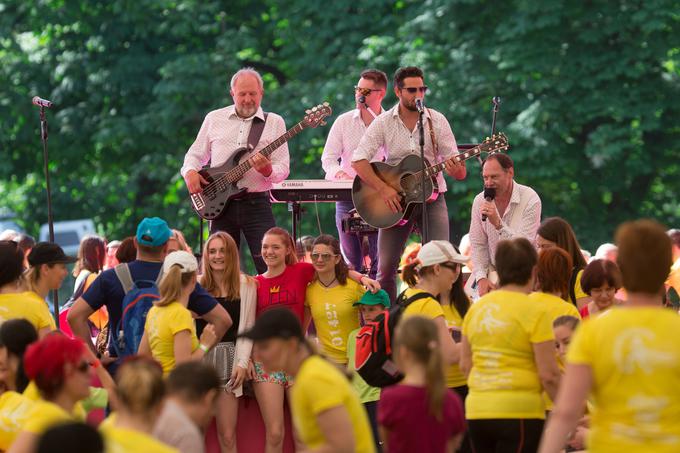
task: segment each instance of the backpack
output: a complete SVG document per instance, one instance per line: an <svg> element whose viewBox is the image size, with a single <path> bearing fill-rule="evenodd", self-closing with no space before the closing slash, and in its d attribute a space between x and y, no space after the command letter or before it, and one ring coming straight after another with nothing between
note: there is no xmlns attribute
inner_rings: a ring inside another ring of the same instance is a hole
<svg viewBox="0 0 680 453"><path fill-rule="evenodd" d="M403 374L399 371L392 359L392 340L396 326L401 318L405 307L418 300L430 297L435 298L430 293L420 292L406 299L404 291L398 297L394 305L388 310L377 316L375 321L366 323L357 334L356 340L355 369L368 385L375 387L384 387L398 383L403 378Z"/></svg>
<svg viewBox="0 0 680 453"><path fill-rule="evenodd" d="M143 335L147 315L154 302L160 300L158 285L162 276L160 272L156 281L146 280L133 281L127 262L115 266L115 272L122 286L125 293L122 303L120 319L116 325L109 329L110 345L118 358L126 357L137 353Z"/></svg>

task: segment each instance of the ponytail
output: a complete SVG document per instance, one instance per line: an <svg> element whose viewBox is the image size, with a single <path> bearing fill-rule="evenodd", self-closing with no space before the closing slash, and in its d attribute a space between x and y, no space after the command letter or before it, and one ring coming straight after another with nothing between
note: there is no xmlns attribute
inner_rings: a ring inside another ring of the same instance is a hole
<svg viewBox="0 0 680 453"><path fill-rule="evenodd" d="M183 288L188 285L196 274L196 272L188 272L182 273L182 268L178 265L173 265L163 276L159 286L160 300L154 303L158 306L166 306L180 298Z"/></svg>
<svg viewBox="0 0 680 453"><path fill-rule="evenodd" d="M437 328L434 322L430 319L419 316L413 316L401 321L398 325L395 340L396 348L404 348L409 351L414 361L418 363L425 368L426 385L425 383L429 412L440 422L443 417L443 403L446 392L446 386L444 376Z"/></svg>
<svg viewBox="0 0 680 453"><path fill-rule="evenodd" d="M412 287L417 284L417 280L418 274L415 268L419 263L415 261L405 265L402 269L402 274L401 278L408 286Z"/></svg>

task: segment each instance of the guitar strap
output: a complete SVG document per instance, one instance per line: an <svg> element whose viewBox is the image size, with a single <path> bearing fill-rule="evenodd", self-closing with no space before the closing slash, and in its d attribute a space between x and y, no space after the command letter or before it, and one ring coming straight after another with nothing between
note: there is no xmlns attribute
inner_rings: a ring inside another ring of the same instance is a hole
<svg viewBox="0 0 680 453"><path fill-rule="evenodd" d="M435 136L431 112L429 108L427 108L428 114L428 119L427 117L429 128L429 130L431 141L433 145L433 153L435 157L436 161L439 154L438 149L438 145L436 141Z"/></svg>
<svg viewBox="0 0 680 453"><path fill-rule="evenodd" d="M254 117L249 134L247 141L247 145L250 150L256 149L255 148L259 142L263 132L266 122L268 116L268 112L264 112L264 120L259 119L258 117Z"/></svg>

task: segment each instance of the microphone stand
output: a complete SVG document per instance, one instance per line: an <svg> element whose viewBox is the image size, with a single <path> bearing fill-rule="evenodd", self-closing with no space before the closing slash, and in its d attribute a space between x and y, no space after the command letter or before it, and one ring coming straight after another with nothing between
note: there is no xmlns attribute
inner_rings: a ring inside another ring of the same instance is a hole
<svg viewBox="0 0 680 453"><path fill-rule="evenodd" d="M45 113L45 107L40 105L40 112L41 138L43 149L44 170L46 185L48 216L49 238L50 242L54 243L54 233L53 216L51 198L51 190L49 172L49 162L47 142L48 138L48 125ZM59 313L58 290L52 290L54 316L57 329L59 329Z"/></svg>
<svg viewBox="0 0 680 453"><path fill-rule="evenodd" d="M423 122L424 108L419 113L418 125L419 129L419 134L420 154L422 167L421 170L421 182L422 208L421 229L422 245L426 244L429 240L429 234L427 222L427 210L425 188L426 174L426 162L424 154L424 150L425 140Z"/></svg>
<svg viewBox="0 0 680 453"><path fill-rule="evenodd" d="M492 124L491 129L491 135L495 134L496 130L496 117L499 110L499 107L501 103L501 98L497 96L496 96L492 98L493 108Z"/></svg>
<svg viewBox="0 0 680 453"><path fill-rule="evenodd" d="M377 114L370 108L365 99L365 95L364 97L363 95L359 97L359 103L363 105L368 112L372 115L374 119L377 118Z"/></svg>

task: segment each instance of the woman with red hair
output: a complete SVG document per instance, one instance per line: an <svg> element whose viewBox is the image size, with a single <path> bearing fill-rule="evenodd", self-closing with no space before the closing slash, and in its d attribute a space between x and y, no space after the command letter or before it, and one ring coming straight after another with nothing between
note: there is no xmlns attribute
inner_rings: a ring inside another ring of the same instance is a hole
<svg viewBox="0 0 680 453"><path fill-rule="evenodd" d="M80 340L72 339L60 334L50 334L42 340L32 344L27 350L24 357L24 366L27 377L35 382L41 397L33 406L22 431L8 451L10 453L33 452L37 443L37 439L49 428L57 424L74 420L73 410L77 402L89 396L89 385L91 378L91 367L101 366L98 361L90 362L88 352Z"/></svg>

